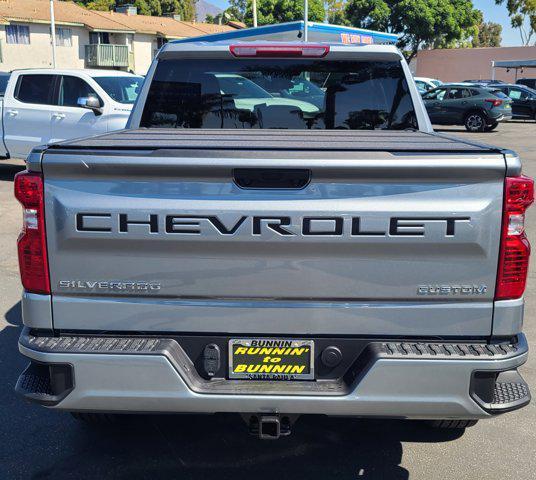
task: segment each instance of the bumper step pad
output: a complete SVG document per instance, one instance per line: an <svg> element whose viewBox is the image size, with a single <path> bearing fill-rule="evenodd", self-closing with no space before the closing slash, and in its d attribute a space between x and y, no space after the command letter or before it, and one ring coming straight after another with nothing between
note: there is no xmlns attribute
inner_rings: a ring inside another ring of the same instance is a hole
<svg viewBox="0 0 536 480"><path fill-rule="evenodd" d="M72 391L74 385L72 367L67 364L43 364L38 362L32 361L19 377L15 387L15 391L27 399L48 406L56 405Z"/></svg>
<svg viewBox="0 0 536 480"><path fill-rule="evenodd" d="M524 401L530 399L530 394L528 386L526 383L502 382L496 382L494 390L494 394L492 402L491 402L493 406L501 407L502 406Z"/></svg>
<svg viewBox="0 0 536 480"><path fill-rule="evenodd" d="M529 403L531 399L531 395L528 385L516 369L494 373L492 372L474 372L471 390L472 397L482 408L490 413L495 414L503 413L521 408Z"/></svg>
<svg viewBox="0 0 536 480"><path fill-rule="evenodd" d="M30 371L31 369L31 364L20 376L17 383L17 390L21 393L30 394L44 398L53 396L53 393L49 375Z"/></svg>

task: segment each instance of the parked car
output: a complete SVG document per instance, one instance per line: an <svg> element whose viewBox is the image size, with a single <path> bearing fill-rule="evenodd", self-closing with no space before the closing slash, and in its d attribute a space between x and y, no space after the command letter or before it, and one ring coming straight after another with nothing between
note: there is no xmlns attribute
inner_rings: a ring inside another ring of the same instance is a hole
<svg viewBox="0 0 536 480"><path fill-rule="evenodd" d="M242 75L223 73L215 73L213 74L206 74L208 78L215 78L219 85L219 88L222 94L232 98L235 106L239 109L249 110L253 112L256 106L262 103L268 106L274 106L278 105L285 106L292 106L297 108L304 114L318 114L319 108L312 103L296 99L292 96L282 97L280 96L276 97L262 88L256 83ZM323 96L325 94L321 91Z"/></svg>
<svg viewBox="0 0 536 480"><path fill-rule="evenodd" d="M0 129L0 133L3 140L0 144L0 158L25 158L35 146L51 142L103 133L124 128L143 81L142 77L123 72L102 70L68 70L32 69L15 71L10 76L4 96L0 104L0 112L3 120Z"/></svg>
<svg viewBox="0 0 536 480"><path fill-rule="evenodd" d="M0 96L3 96L5 93L9 79L11 74L8 72L0 72Z"/></svg>
<svg viewBox="0 0 536 480"><path fill-rule="evenodd" d="M506 83L500 80L488 79L473 79L471 80L464 80L460 83L469 83L479 85L484 85L502 83Z"/></svg>
<svg viewBox="0 0 536 480"><path fill-rule="evenodd" d="M313 82L298 75L287 78L283 78L275 75L263 76L256 74L249 74L245 73L244 76L251 80L275 97L279 97L298 100L306 99L307 103L312 104L320 109L324 108L325 92L322 88Z"/></svg>
<svg viewBox="0 0 536 480"><path fill-rule="evenodd" d="M444 84L441 80L425 77L414 77L414 80L416 84L418 89L421 89L425 91L428 91L440 86Z"/></svg>
<svg viewBox="0 0 536 480"><path fill-rule="evenodd" d="M443 125L464 125L467 130L473 132L493 130L500 122L511 118L511 100L499 90L466 83L459 84L447 84L430 91L422 97L432 123Z"/></svg>
<svg viewBox="0 0 536 480"><path fill-rule="evenodd" d="M124 131L48 145L28 156L28 170L15 177L15 193L25 212L18 250L23 291L20 351L29 361L15 388L25 398L89 422L108 420L112 413L241 413L252 433L266 440L290 434L293 422L302 414L429 420L433 427L461 429L529 404L531 391L517 369L527 360L528 348L523 328L523 300L531 248L524 232L524 214L534 197L533 179L521 176L521 160L512 152L434 133L401 51L389 45L268 44L169 43L163 46ZM240 77L253 71L263 75L327 74L326 99L316 122L297 115L295 103L267 105L261 97L254 108L234 103L214 85L214 74Z"/></svg>
<svg viewBox="0 0 536 480"><path fill-rule="evenodd" d="M427 90L423 87L420 85L416 84L416 87L420 95L422 96L428 92L430 90Z"/></svg>
<svg viewBox="0 0 536 480"><path fill-rule="evenodd" d="M530 88L535 89L536 89L536 78L521 78L523 79L518 79L516 82L516 84L520 85L524 85Z"/></svg>
<svg viewBox="0 0 536 480"><path fill-rule="evenodd" d="M536 120L536 90L534 90L521 84L499 84L491 86L500 90L512 100L512 114L513 118L530 119Z"/></svg>

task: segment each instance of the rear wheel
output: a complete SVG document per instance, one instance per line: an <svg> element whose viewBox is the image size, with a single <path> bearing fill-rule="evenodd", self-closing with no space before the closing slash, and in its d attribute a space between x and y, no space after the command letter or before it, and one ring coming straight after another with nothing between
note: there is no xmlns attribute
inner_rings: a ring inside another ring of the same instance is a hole
<svg viewBox="0 0 536 480"><path fill-rule="evenodd" d="M486 122L484 117L481 113L477 112L471 112L466 116L464 124L466 129L471 132L483 132L486 126Z"/></svg>
<svg viewBox="0 0 536 480"><path fill-rule="evenodd" d="M428 425L433 428L448 429L463 429L474 426L478 421L476 420L432 420L427 422Z"/></svg>
<svg viewBox="0 0 536 480"><path fill-rule="evenodd" d="M486 125L485 131L489 131L488 132L493 130L498 126L498 122L495 122L491 124L487 126Z"/></svg>

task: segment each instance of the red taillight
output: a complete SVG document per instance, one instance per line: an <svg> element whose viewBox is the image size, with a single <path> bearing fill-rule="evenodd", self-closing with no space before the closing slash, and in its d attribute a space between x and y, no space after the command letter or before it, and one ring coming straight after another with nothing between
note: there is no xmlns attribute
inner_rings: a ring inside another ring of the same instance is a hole
<svg viewBox="0 0 536 480"><path fill-rule="evenodd" d="M534 202L534 182L532 178L522 176L518 177L507 177L505 183L502 231L498 275L495 296L496 301L521 297L524 292L527 278L530 252L530 244L525 234L524 223L525 211Z"/></svg>
<svg viewBox="0 0 536 480"><path fill-rule="evenodd" d="M229 47L230 53L236 57L289 57L312 58L319 58L324 57L328 54L330 49L328 45L315 45L311 44L305 45L254 45L241 44L239 45L230 45Z"/></svg>
<svg viewBox="0 0 536 480"><path fill-rule="evenodd" d="M496 107L501 105L503 102L503 101L499 99L495 99L490 98L485 100L485 101L491 103L492 107Z"/></svg>
<svg viewBox="0 0 536 480"><path fill-rule="evenodd" d="M23 207L23 228L18 240L18 254L21 279L24 288L29 292L50 294L50 287L44 221L44 200L43 179L41 174L24 171L17 174L14 181L15 196Z"/></svg>

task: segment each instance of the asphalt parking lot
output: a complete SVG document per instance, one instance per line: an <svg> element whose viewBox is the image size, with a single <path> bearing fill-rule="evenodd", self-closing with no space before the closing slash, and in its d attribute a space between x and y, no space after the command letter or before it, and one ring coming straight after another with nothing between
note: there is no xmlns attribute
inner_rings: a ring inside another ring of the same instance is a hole
<svg viewBox="0 0 536 480"><path fill-rule="evenodd" d="M268 479L420 479L424 480L501 479L531 480L536 478L536 401L524 409L487 421L482 421L462 434L430 430L418 422L302 417L295 426L293 434L276 442L262 442L248 435L238 416L231 415L203 416L141 416L113 427L93 429L77 422L68 415L26 403L14 394L13 387L26 362L17 352L17 339L21 328L20 291L15 243L20 224L21 210L12 195L12 176L23 167L23 162L0 162L0 378L4 386L0 389L0 479L185 479L225 479L229 478ZM524 172L536 178L536 122L511 122L500 125L495 133L470 134L461 128L447 128L440 131L517 150L524 162ZM532 346L532 355L521 371L535 393L536 386L536 258L535 254L526 295L525 330ZM528 235L536 246L536 206L528 213Z"/></svg>

